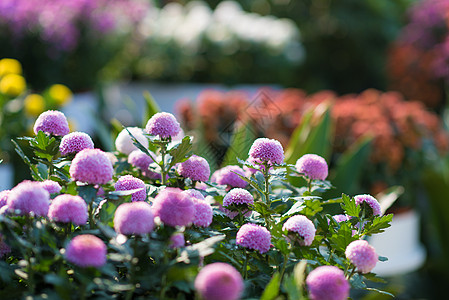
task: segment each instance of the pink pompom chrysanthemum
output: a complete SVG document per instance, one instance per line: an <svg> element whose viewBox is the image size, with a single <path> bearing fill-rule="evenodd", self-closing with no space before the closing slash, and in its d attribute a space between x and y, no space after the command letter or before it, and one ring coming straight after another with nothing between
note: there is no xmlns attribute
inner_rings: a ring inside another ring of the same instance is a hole
<svg viewBox="0 0 449 300"><path fill-rule="evenodd" d="M8 195L7 200L8 209L16 212L22 215L33 213L38 216L46 216L49 208L50 202L50 194L42 187L41 182L35 182L26 180L20 183L12 189Z"/></svg>
<svg viewBox="0 0 449 300"><path fill-rule="evenodd" d="M51 180L46 180L42 182L41 181L41 186L49 192L49 194L56 194L60 192L62 188L58 182Z"/></svg>
<svg viewBox="0 0 449 300"><path fill-rule="evenodd" d="M256 161L261 162L259 163L268 162L270 165L275 164L282 164L284 161L284 153L283 148L280 142L274 139L263 138L259 138L254 141L249 151L249 156Z"/></svg>
<svg viewBox="0 0 449 300"><path fill-rule="evenodd" d="M283 225L282 230L285 231L296 233L300 236L299 244L303 246L310 246L314 240L316 229L312 221L311 221L306 217L302 215L296 215L289 218Z"/></svg>
<svg viewBox="0 0 449 300"><path fill-rule="evenodd" d="M262 254L267 252L270 248L271 242L271 235L269 231L265 227L251 223L247 223L241 227L237 233L236 240L236 244L240 246L258 251Z"/></svg>
<svg viewBox="0 0 449 300"><path fill-rule="evenodd" d="M158 216L163 223L173 227L178 226L186 226L190 224L193 220L195 211L193 201L185 194L178 188L166 188L158 194L154 199L152 208L155 216Z"/></svg>
<svg viewBox="0 0 449 300"><path fill-rule="evenodd" d="M43 131L44 133L51 134L57 136L64 136L70 132L67 119L63 113L59 111L50 110L44 112L39 116L35 122L33 130L36 135L39 131Z"/></svg>
<svg viewBox="0 0 449 300"><path fill-rule="evenodd" d="M314 154L306 154L297 160L297 161L295 166L298 172L302 173L309 178L313 180L325 180L328 175L328 166L326 160L322 157L318 155Z"/></svg>
<svg viewBox="0 0 449 300"><path fill-rule="evenodd" d="M213 217L213 210L210 204L203 200L194 199L194 217L192 222L195 226L202 227L207 227L212 223Z"/></svg>
<svg viewBox="0 0 449 300"><path fill-rule="evenodd" d="M217 262L205 266L198 274L195 280L194 286L201 297L201 299L208 300L236 300L241 298L244 288L244 282L240 273L232 266L230 264Z"/></svg>
<svg viewBox="0 0 449 300"><path fill-rule="evenodd" d="M363 240L357 240L350 243L347 247L345 251L346 256L357 269L360 273L369 273L375 267L378 260L378 256L375 250L367 241Z"/></svg>
<svg viewBox="0 0 449 300"><path fill-rule="evenodd" d="M232 188L235 187L240 188L244 188L249 184L245 180L241 179L238 174L242 175L240 176L245 176L245 173L243 169L238 166L233 165L229 165L214 172L211 181L216 183L220 185L226 185Z"/></svg>
<svg viewBox="0 0 449 300"><path fill-rule="evenodd" d="M115 213L114 220L114 227L116 232L127 235L138 234L136 235L146 234L152 232L154 228L154 217L151 206L148 203L141 201L138 202L126 203L121 204L117 209Z"/></svg>
<svg viewBox="0 0 449 300"><path fill-rule="evenodd" d="M338 268L334 266L319 266L309 274L306 279L306 283L308 288L309 294L311 300L343 300L347 299L349 295L350 285L346 279L343 271Z"/></svg>
<svg viewBox="0 0 449 300"><path fill-rule="evenodd" d="M183 233L175 233L177 234L173 234L170 238L170 242L169 247L173 249L178 248L184 247L185 245L185 238Z"/></svg>
<svg viewBox="0 0 449 300"><path fill-rule="evenodd" d="M131 196L131 201L144 201L146 198L146 188L145 184L142 180L131 175L125 175L120 177L117 181L114 186L116 191L125 191L129 190L140 189L139 191L134 192Z"/></svg>
<svg viewBox="0 0 449 300"><path fill-rule="evenodd" d="M228 217L232 219L236 217L239 213L239 211L235 211L237 207L242 208L241 213L248 217L251 213L247 206L254 204L254 199L252 195L247 190L240 188L234 188L228 192L225 196L223 200L223 207L221 209ZM233 209L227 209L232 205Z"/></svg>
<svg viewBox="0 0 449 300"><path fill-rule="evenodd" d="M76 225L83 225L87 223L88 215L88 211L87 204L82 197L72 195L64 194L58 196L53 199L51 203L49 208L48 215L49 219L57 222L68 223L70 222Z"/></svg>
<svg viewBox="0 0 449 300"><path fill-rule="evenodd" d="M74 180L91 184L105 184L111 180L113 175L113 167L111 162L108 157L104 152L99 149L84 149L76 154L75 158L73 160L69 170L70 175Z"/></svg>
<svg viewBox="0 0 449 300"><path fill-rule="evenodd" d="M181 130L179 122L176 120L175 116L169 113L165 112L161 112L153 115L148 121L144 130L151 135L155 136L159 136L161 138L175 137L179 134Z"/></svg>
<svg viewBox="0 0 449 300"><path fill-rule="evenodd" d="M349 219L349 217L347 215L343 214L337 214L339 215L335 215L331 217L335 220L335 222L339 223L341 222L348 221Z"/></svg>
<svg viewBox="0 0 449 300"><path fill-rule="evenodd" d="M65 156L71 154L75 154L79 152L84 149L94 149L94 144L90 136L83 132L73 132L64 136L61 141L59 148L62 156Z"/></svg>
<svg viewBox="0 0 449 300"><path fill-rule="evenodd" d="M148 138L144 135L144 131L142 128L134 127L128 127L122 130L118 135L115 141L115 145L117 150L122 153L129 155L133 151L138 150L137 146L133 145L133 139L129 133L131 133L134 138L141 144L146 148L148 147L149 143Z"/></svg>
<svg viewBox="0 0 449 300"><path fill-rule="evenodd" d="M0 207L2 207L8 204L7 203L8 196L10 192L10 190L2 190L4 191L0 191Z"/></svg>
<svg viewBox="0 0 449 300"><path fill-rule="evenodd" d="M107 248L104 242L99 238L93 235L89 234L83 234L75 237L71 240L66 248L66 252L65 254L67 261L81 267L99 267L103 266L106 262Z"/></svg>
<svg viewBox="0 0 449 300"><path fill-rule="evenodd" d="M210 167L208 162L202 157L196 155L192 155L189 159L179 164L178 165L177 170L180 175L186 178L189 178L194 181L207 181L210 176Z"/></svg>
<svg viewBox="0 0 449 300"><path fill-rule="evenodd" d="M354 197L355 203L358 205L362 206L362 209L366 209L365 211L367 217L374 215L375 216L381 216L381 207L378 201L373 196L366 194L362 194L364 195L358 195Z"/></svg>
<svg viewBox="0 0 449 300"><path fill-rule="evenodd" d="M128 159L128 163L135 167L136 167L141 170L143 176L144 176L151 179L161 179L161 175L158 173L149 170L149 165L153 163L153 159L150 156L143 152L139 150L134 150L129 154Z"/></svg>

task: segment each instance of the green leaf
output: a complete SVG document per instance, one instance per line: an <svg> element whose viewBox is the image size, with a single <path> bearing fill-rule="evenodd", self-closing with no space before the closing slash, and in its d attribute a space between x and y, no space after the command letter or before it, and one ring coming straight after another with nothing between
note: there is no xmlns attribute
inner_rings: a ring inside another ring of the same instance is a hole
<svg viewBox="0 0 449 300"><path fill-rule="evenodd" d="M364 234L366 235L370 235L384 232L384 228L385 229L391 226L391 222L393 217L393 214L387 214L389 215L380 216L376 216L372 222L365 225Z"/></svg>
<svg viewBox="0 0 449 300"><path fill-rule="evenodd" d="M161 111L158 105L154 99L149 91L145 91L143 94L143 98L144 96L146 106L145 107L144 117L142 127L145 127L149 119L155 114Z"/></svg>
<svg viewBox="0 0 449 300"><path fill-rule="evenodd" d="M25 154L21 148L17 143L16 141L12 140L10 141L14 144L16 153L20 156L25 163L27 165L28 165L31 171L32 178L38 181L42 181L44 180L40 175L37 169L37 167L32 164L30 160Z"/></svg>
<svg viewBox="0 0 449 300"><path fill-rule="evenodd" d="M357 186L361 177L362 170L369 158L371 151L373 137L365 137L360 139L346 151L342 155L338 160L334 169L329 178L333 185L336 189L327 192L326 197L335 197L339 195L344 191L345 193L352 194L356 193Z"/></svg>
<svg viewBox="0 0 449 300"><path fill-rule="evenodd" d="M225 239L225 235L217 235L219 236L214 236L206 239L201 242L188 246L182 251L177 259L177 262L183 262L187 264L190 263L190 258L196 258L208 256L214 252L213 246L217 243Z"/></svg>
<svg viewBox="0 0 449 300"><path fill-rule="evenodd" d="M351 242L355 240L355 239L352 234L352 229L349 223L345 222L341 222L339 230L334 234L330 237L329 241L333 244L336 249L342 252L343 252L347 249L346 248Z"/></svg>
<svg viewBox="0 0 449 300"><path fill-rule="evenodd" d="M241 126L237 127L231 139L231 143L225 155L224 161L222 166L230 165L234 165L238 163L237 158L244 160L248 159L248 153L250 148L256 137L252 128L252 126L249 122Z"/></svg>
<svg viewBox="0 0 449 300"><path fill-rule="evenodd" d="M175 165L177 163L178 163L182 162L186 160L190 157L192 150L192 144L190 136L185 136L179 144L168 150L168 152L172 157L172 158L169 165L169 169Z"/></svg>
<svg viewBox="0 0 449 300"><path fill-rule="evenodd" d="M276 298L279 294L280 280L281 280L280 275L279 273L275 273L270 281L266 287L260 299L261 300L272 300Z"/></svg>
<svg viewBox="0 0 449 300"><path fill-rule="evenodd" d="M295 163L303 154L313 153L321 156L328 160L331 153L331 143L330 143L333 125L330 113L330 107L326 104L323 103L315 108L314 111L309 112L303 119L300 125L294 131L289 144L285 152L286 159L284 160L288 163ZM314 118L317 110L324 109L318 124L313 124L317 121Z"/></svg>
<svg viewBox="0 0 449 300"><path fill-rule="evenodd" d="M374 288L370 288L366 287L368 288L364 288L369 291L373 291L377 292L381 294L387 295L392 297L394 298L396 297L392 294L386 291L384 291Z"/></svg>
<svg viewBox="0 0 449 300"><path fill-rule="evenodd" d="M349 198L349 196L342 194L343 205L342 203L341 206L343 210L344 210L347 215L354 217L359 217L360 211L361 211L361 207L360 206L356 204L354 199Z"/></svg>

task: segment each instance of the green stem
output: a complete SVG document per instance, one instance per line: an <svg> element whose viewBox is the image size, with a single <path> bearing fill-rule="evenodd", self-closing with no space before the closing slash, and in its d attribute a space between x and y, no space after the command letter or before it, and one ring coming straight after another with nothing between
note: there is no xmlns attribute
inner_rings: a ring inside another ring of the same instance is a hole
<svg viewBox="0 0 449 300"><path fill-rule="evenodd" d="M270 176L269 173L269 169L268 162L265 161L263 165L263 174L265 181L265 188L264 192L265 200L268 206L270 207L271 203L269 196L269 180Z"/></svg>
<svg viewBox="0 0 449 300"><path fill-rule="evenodd" d="M346 276L346 279L349 280L353 275L355 272L356 268L355 265L352 269L350 274Z"/></svg>
<svg viewBox="0 0 449 300"><path fill-rule="evenodd" d="M307 182L308 188L308 192L311 193L312 193L311 188L312 190L312 179L310 178L308 178Z"/></svg>
<svg viewBox="0 0 449 300"><path fill-rule="evenodd" d="M93 202L94 201L90 202L88 206L89 220L89 225L91 229L94 229L94 225L93 210Z"/></svg>
<svg viewBox="0 0 449 300"><path fill-rule="evenodd" d="M283 276L285 272L288 260L288 256L289 255L285 254L283 256L284 259L280 275L280 280L282 281Z"/></svg>
<svg viewBox="0 0 449 300"><path fill-rule="evenodd" d="M359 222L358 235L361 235L363 225L363 221L365 217L365 209L362 209L362 215L359 219Z"/></svg>
<svg viewBox="0 0 449 300"><path fill-rule="evenodd" d="M332 255L333 255L334 250L333 247L330 253L329 252L328 262L332 261L331 260Z"/></svg>
<svg viewBox="0 0 449 300"><path fill-rule="evenodd" d="M162 158L161 165L162 163L161 170L161 181L162 185L166 185L166 175L167 173L165 169L166 166L165 165L166 145L168 144L164 143L163 143L161 147L161 160Z"/></svg>
<svg viewBox="0 0 449 300"><path fill-rule="evenodd" d="M249 257L248 253L246 249L244 249L245 254L245 258L243 267L242 269L243 277L246 281L247 277L247 269Z"/></svg>
<svg viewBox="0 0 449 300"><path fill-rule="evenodd" d="M130 266L129 279L133 286L128 292L126 296L126 300L128 300L132 299L132 297L135 291L136 287L136 282L135 278L136 266L138 263L138 259L136 255L138 247L138 236L135 236L133 241L132 242L133 256L130 262Z"/></svg>

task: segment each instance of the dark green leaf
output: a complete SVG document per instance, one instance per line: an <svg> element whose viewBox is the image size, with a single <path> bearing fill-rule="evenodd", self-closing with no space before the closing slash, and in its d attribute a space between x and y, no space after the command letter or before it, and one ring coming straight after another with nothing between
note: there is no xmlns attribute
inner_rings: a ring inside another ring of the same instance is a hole
<svg viewBox="0 0 449 300"><path fill-rule="evenodd" d="M359 217L360 212L361 210L360 206L356 204L354 199L348 198L350 197L342 193L342 196L343 204L341 205L346 214L353 217Z"/></svg>
<svg viewBox="0 0 449 300"><path fill-rule="evenodd" d="M393 217L393 214L390 214L379 217L377 215L372 222L365 225L364 234L366 235L370 235L384 232L384 228L385 229L391 226L391 222Z"/></svg>
<svg viewBox="0 0 449 300"><path fill-rule="evenodd" d="M244 160L247 159L249 150L256 137L250 123L243 124L245 125L237 127L231 139L231 143L225 155L224 161L222 165L224 166L229 165L234 165L238 162L236 158L240 158Z"/></svg>
<svg viewBox="0 0 449 300"><path fill-rule="evenodd" d="M157 103L152 96L150 92L146 91L143 94L143 96L145 100L145 105L146 103L144 117L142 127L145 127L149 119L155 114L161 111Z"/></svg>
<svg viewBox="0 0 449 300"><path fill-rule="evenodd" d="M184 161L188 159L191 154L192 150L192 144L190 136L186 136L182 139L181 143L168 150L168 152L172 157L172 158L169 165L169 169L175 165L177 163L183 162Z"/></svg>
<svg viewBox="0 0 449 300"><path fill-rule="evenodd" d="M260 299L261 300L272 300L276 298L279 294L280 280L281 280L280 275L279 273L275 273L270 281L266 287Z"/></svg>

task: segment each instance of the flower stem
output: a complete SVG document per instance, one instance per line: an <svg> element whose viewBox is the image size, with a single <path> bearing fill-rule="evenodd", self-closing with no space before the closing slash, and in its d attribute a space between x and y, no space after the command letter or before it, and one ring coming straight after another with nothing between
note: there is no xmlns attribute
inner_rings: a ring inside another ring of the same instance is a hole
<svg viewBox="0 0 449 300"><path fill-rule="evenodd" d="M133 256L130 262L130 266L129 279L133 286L127 293L126 298L126 300L128 300L132 299L132 297L136 288L136 282L135 278L136 264L138 263L138 259L136 255L138 247L138 236L135 236L132 242Z"/></svg>
<svg viewBox="0 0 449 300"><path fill-rule="evenodd" d="M244 250L245 254L245 258L243 267L242 269L243 277L246 281L247 277L247 269L249 257L248 252L245 248Z"/></svg>
<svg viewBox="0 0 449 300"><path fill-rule="evenodd" d="M162 185L166 185L166 178L167 170L164 169L166 168L165 163L166 148L167 144L165 143L164 142L161 146L161 165L162 163L161 170L161 181Z"/></svg>
<svg viewBox="0 0 449 300"><path fill-rule="evenodd" d="M270 208L271 203L269 195L269 181L270 177L269 170L268 162L266 160L263 165L263 174L265 181L265 189L264 191L265 201Z"/></svg>
<svg viewBox="0 0 449 300"><path fill-rule="evenodd" d="M91 201L88 206L89 220L89 225L91 229L94 229L94 225L93 210L93 201Z"/></svg>
<svg viewBox="0 0 449 300"><path fill-rule="evenodd" d="M282 281L283 276L285 272L288 260L288 256L289 255L285 254L283 256L284 259L280 275L280 280Z"/></svg>

